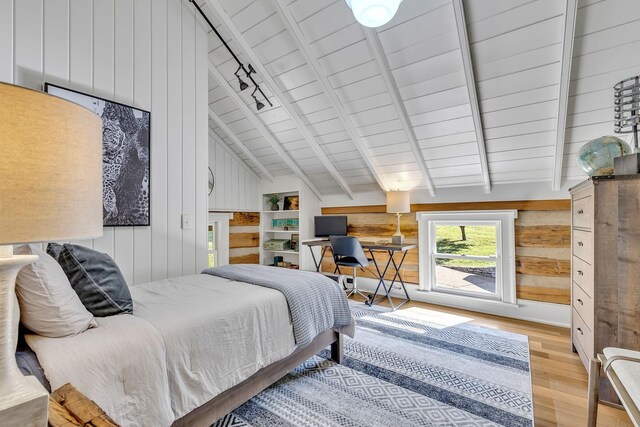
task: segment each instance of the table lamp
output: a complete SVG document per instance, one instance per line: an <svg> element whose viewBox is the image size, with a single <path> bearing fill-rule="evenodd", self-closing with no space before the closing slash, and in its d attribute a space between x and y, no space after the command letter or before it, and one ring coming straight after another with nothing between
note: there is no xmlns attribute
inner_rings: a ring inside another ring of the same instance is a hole
<svg viewBox="0 0 640 427"><path fill-rule="evenodd" d="M387 194L387 213L394 213L397 217L397 227L396 232L392 237L392 243L401 245L404 244L404 237L401 233L400 226L400 217L402 213L410 213L410 193L407 191L389 191Z"/></svg>
<svg viewBox="0 0 640 427"><path fill-rule="evenodd" d="M36 261L39 257L30 255L13 255L13 244L99 237L102 233L102 121L96 114L74 103L40 92L0 82L0 404L0 426L47 426L48 393L34 377L24 377L16 363L15 356L18 333L19 308L15 294L15 278L22 267Z"/></svg>

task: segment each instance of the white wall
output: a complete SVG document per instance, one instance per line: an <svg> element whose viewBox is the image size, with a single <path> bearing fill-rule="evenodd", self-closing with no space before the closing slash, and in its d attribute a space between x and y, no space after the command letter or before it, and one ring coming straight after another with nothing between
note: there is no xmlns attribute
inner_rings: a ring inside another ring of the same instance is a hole
<svg viewBox="0 0 640 427"><path fill-rule="evenodd" d="M113 256L129 283L138 283L197 272L206 265L207 181L207 40L205 28L195 18L193 8L187 0L0 0L0 80L40 90L46 81L151 111L151 227L105 227L103 237L83 243ZM181 217L183 213L192 215L194 227L190 230L181 230ZM53 171L63 165L50 165Z"/></svg>
<svg viewBox="0 0 640 427"><path fill-rule="evenodd" d="M209 132L209 148L208 161L215 178L215 185L212 193L209 197L209 210L216 211L260 211L260 177L241 160L236 153L231 150L228 145L219 139L213 132Z"/></svg>

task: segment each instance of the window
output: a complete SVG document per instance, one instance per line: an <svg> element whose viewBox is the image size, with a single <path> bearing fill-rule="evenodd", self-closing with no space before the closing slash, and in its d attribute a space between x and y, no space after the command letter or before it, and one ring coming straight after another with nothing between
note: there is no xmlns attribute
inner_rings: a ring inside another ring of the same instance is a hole
<svg viewBox="0 0 640 427"><path fill-rule="evenodd" d="M216 222L208 225L207 249L208 253L208 266L209 268L217 266L216 261L217 263L217 235L216 230L218 222Z"/></svg>
<svg viewBox="0 0 640 427"><path fill-rule="evenodd" d="M514 303L516 302L515 287L515 252L514 221L518 212L510 211L489 211L418 213L420 249L420 288L427 291Z"/></svg>

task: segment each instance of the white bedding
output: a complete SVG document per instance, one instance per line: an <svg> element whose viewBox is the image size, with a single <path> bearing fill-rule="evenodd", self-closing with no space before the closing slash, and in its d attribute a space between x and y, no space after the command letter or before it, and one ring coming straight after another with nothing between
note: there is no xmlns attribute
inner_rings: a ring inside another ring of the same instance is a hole
<svg viewBox="0 0 640 427"><path fill-rule="evenodd" d="M102 407L115 420L124 426L138 425L166 426L227 389L244 380L263 367L286 357L296 349L287 302L279 291L207 275L194 275L137 285L130 288L134 304L134 316L122 315L98 319L99 327L74 337L54 338L27 336L28 343L36 353L54 390L69 381Z"/></svg>
<svg viewBox="0 0 640 427"><path fill-rule="evenodd" d="M26 335L27 343L36 353L53 390L69 382L95 402L108 414L123 426L132 425L140 426L140 415L147 421L143 425L163 426L170 425L174 417L171 407L169 386L162 338L154 327L147 322L134 316L125 314L104 318L96 318L99 327L90 329L79 335L61 338L51 338L34 335Z"/></svg>

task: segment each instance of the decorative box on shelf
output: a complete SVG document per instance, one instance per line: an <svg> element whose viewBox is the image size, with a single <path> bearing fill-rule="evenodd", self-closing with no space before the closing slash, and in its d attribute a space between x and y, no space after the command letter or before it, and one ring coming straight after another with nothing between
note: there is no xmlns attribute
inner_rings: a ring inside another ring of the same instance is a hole
<svg viewBox="0 0 640 427"><path fill-rule="evenodd" d="M291 241L288 239L271 239L263 242L263 249L270 250L280 250L278 251L290 250L291 245Z"/></svg>
<svg viewBox="0 0 640 427"><path fill-rule="evenodd" d="M272 219L272 228L275 229L281 229L285 230L291 229L295 229L299 228L299 219L297 218L284 218L282 219Z"/></svg>

